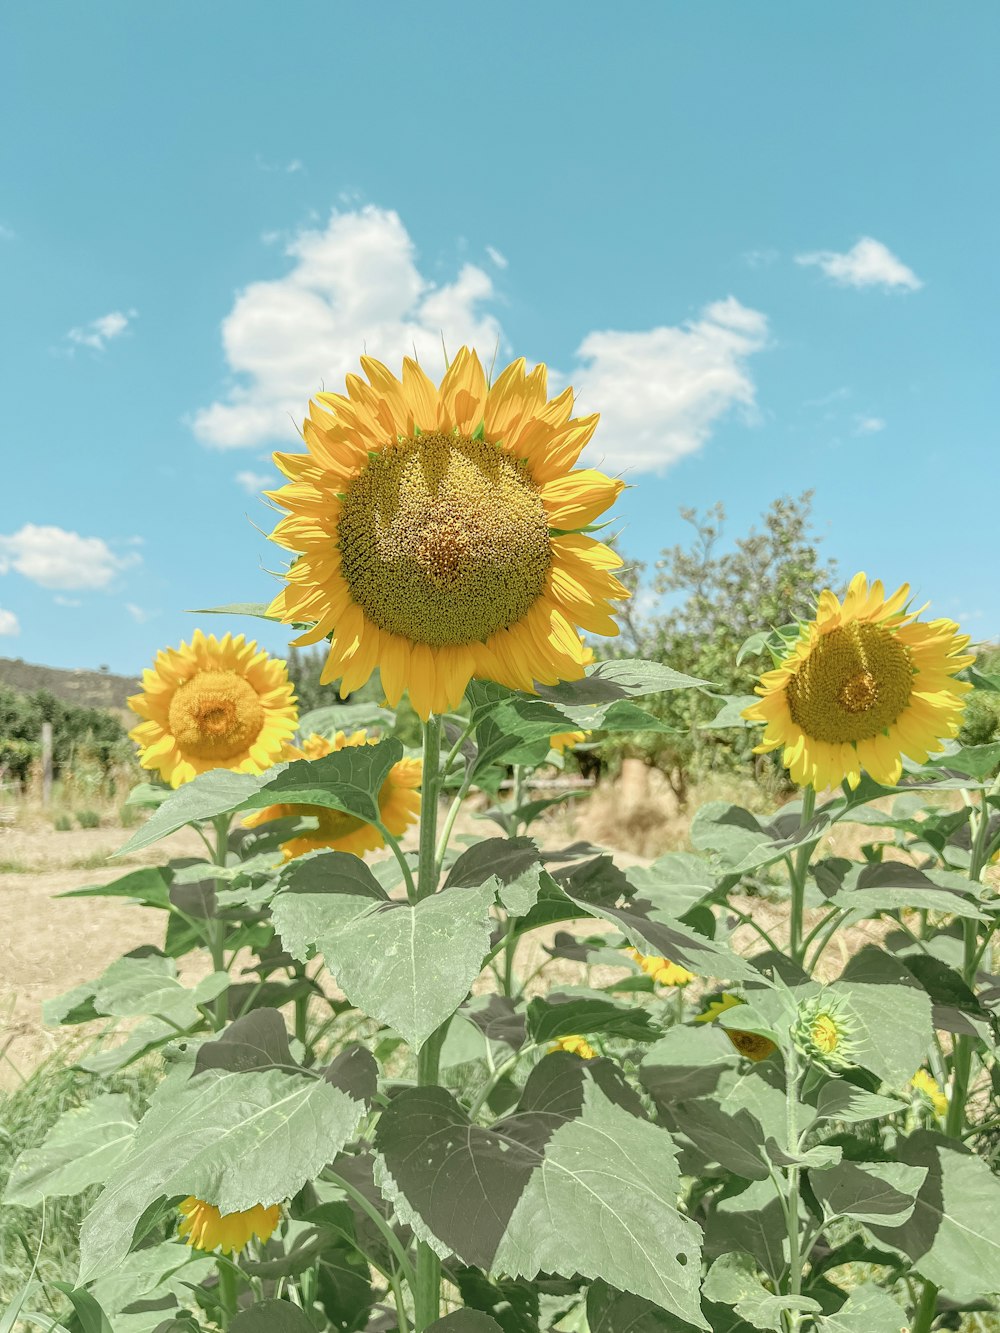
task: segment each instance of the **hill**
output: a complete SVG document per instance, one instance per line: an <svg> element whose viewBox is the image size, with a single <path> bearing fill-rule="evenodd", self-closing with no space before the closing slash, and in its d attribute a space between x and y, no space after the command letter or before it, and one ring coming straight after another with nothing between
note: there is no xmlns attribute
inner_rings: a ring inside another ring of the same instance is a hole
<svg viewBox="0 0 1000 1333"><path fill-rule="evenodd" d="M45 690L62 700L83 707L122 711L127 709L127 698L141 689L140 681L136 678L116 675L107 670L61 669L28 663L20 659L0 659L0 684L24 693Z"/></svg>

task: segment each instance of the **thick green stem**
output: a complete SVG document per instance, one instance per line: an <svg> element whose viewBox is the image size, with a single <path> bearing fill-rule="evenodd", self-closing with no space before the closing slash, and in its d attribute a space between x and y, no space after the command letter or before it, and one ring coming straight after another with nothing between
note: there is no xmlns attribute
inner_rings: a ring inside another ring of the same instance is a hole
<svg viewBox="0 0 1000 1333"><path fill-rule="evenodd" d="M218 1281L218 1291L221 1309L220 1318L220 1325L223 1330L228 1329L232 1318L238 1313L236 1269L230 1259L220 1255L217 1265Z"/></svg>
<svg viewBox="0 0 1000 1333"><path fill-rule="evenodd" d="M802 1261L800 1227L800 1168L794 1164L786 1169L785 1213L789 1250L788 1295L801 1296L802 1274ZM793 1044L785 1052L786 1090L786 1150L790 1157L799 1153L798 1105L799 1087L798 1053ZM796 1333L802 1317L798 1310L787 1311L788 1333Z"/></svg>
<svg viewBox="0 0 1000 1333"><path fill-rule="evenodd" d="M418 868L417 899L425 898L436 892L438 876L437 820L440 779L441 720L432 715L423 727L423 769ZM426 1242L418 1241L416 1251L414 1297L414 1319L416 1333L420 1333L440 1317L441 1266L439 1257ZM440 1051L447 1028L447 1022L429 1037L418 1053L417 1064L417 1083L421 1088L438 1084Z"/></svg>
<svg viewBox="0 0 1000 1333"><path fill-rule="evenodd" d="M218 916L206 919L206 931L214 971L226 971L225 956L226 924ZM225 866L228 854L228 839L230 815L219 815L214 821L216 836L213 858L214 864L220 868ZM214 1027L217 1032L225 1027L228 1017L228 993L225 989L214 1001L212 1010ZM217 885L223 881L217 879Z"/></svg>
<svg viewBox="0 0 1000 1333"><path fill-rule="evenodd" d="M911 1333L929 1333L936 1313L936 1306L939 1289L936 1285L929 1281L925 1281L921 1297L913 1318Z"/></svg>
<svg viewBox="0 0 1000 1333"><path fill-rule="evenodd" d="M791 863L791 895L789 952L793 960L801 965L804 957L803 930L805 888L809 863L813 847L807 842L797 850ZM811 821L815 810L816 793L812 785L803 788L800 818L800 829L804 829Z"/></svg>

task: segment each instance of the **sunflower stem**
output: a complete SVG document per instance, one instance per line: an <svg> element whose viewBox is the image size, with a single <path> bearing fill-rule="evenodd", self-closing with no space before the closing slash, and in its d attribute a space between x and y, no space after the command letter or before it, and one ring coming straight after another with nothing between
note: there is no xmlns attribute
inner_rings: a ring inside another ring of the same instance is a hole
<svg viewBox="0 0 1000 1333"><path fill-rule="evenodd" d="M206 920L207 937L214 971L227 971L225 960L226 925L217 915ZM225 866L228 854L230 814L218 815L213 821L216 836L213 852L213 864L220 868ZM228 988L215 998L212 1010L215 1030L218 1031L225 1027L228 1015ZM222 880L217 877L216 884L221 886Z"/></svg>
<svg viewBox="0 0 1000 1333"><path fill-rule="evenodd" d="M801 965L804 955L803 930L805 886L813 846L807 842L798 849L791 863L791 892L789 952L793 960ZM816 792L813 785L803 788L799 827L801 832L811 822L815 810Z"/></svg>
<svg viewBox="0 0 1000 1333"><path fill-rule="evenodd" d="M436 845L440 779L441 720L432 714L423 725L423 749L422 794L420 823L417 898L424 898L435 892L437 887L437 849Z"/></svg>
<svg viewBox="0 0 1000 1333"><path fill-rule="evenodd" d="M218 1290L220 1305L220 1325L223 1330L228 1329L232 1319L238 1312L236 1268L231 1259L226 1256L220 1255L217 1261L218 1285Z"/></svg>
<svg viewBox="0 0 1000 1333"><path fill-rule="evenodd" d="M800 1169L796 1164L787 1168L786 1185L785 1214L789 1248L788 1295L801 1296L802 1256L800 1245ZM786 1096L786 1124L787 1152L791 1157L799 1154L798 1112L799 1080L798 1053L793 1042L785 1052ZM803 1318L800 1311L794 1309L785 1312L789 1333L796 1333Z"/></svg>

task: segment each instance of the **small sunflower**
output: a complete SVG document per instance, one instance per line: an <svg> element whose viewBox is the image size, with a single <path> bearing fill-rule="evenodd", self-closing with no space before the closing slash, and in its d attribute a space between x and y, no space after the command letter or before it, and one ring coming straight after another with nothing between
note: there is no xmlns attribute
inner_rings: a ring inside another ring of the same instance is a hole
<svg viewBox="0 0 1000 1333"><path fill-rule="evenodd" d="M910 1081L911 1087L929 1103L935 1115L941 1119L946 1117L948 1110L948 1100L939 1083L927 1070L919 1069Z"/></svg>
<svg viewBox="0 0 1000 1333"><path fill-rule="evenodd" d="M739 1053L754 1062L760 1062L770 1057L777 1049L775 1043L763 1035L724 1027L725 1032L731 1043ZM724 992L710 1002L708 1009L693 1020L697 1023L715 1022L722 1014L735 1007L746 1003L738 997Z"/></svg>
<svg viewBox="0 0 1000 1333"><path fill-rule="evenodd" d="M634 948L630 948L625 951L647 975L660 985L671 987L682 987L694 980L696 975L682 966L662 957L644 955Z"/></svg>
<svg viewBox="0 0 1000 1333"><path fill-rule="evenodd" d="M564 754L568 750L572 750L576 745L585 741L591 733L587 731L578 730L553 734L550 738L550 748L560 754Z"/></svg>
<svg viewBox="0 0 1000 1333"><path fill-rule="evenodd" d="M549 1046L549 1053L561 1050L578 1055L581 1059L588 1060L598 1058L598 1052L583 1036L575 1035L568 1035L559 1038Z"/></svg>
<svg viewBox="0 0 1000 1333"><path fill-rule="evenodd" d="M842 999L829 992L822 992L800 1005L792 1038L809 1057L817 1058L834 1067L844 1068L852 1064L856 1048L854 1040L857 1025Z"/></svg>
<svg viewBox="0 0 1000 1333"><path fill-rule="evenodd" d="M227 1254L243 1249L255 1235L262 1243L270 1237L280 1222L282 1209L279 1203L268 1207L257 1205L248 1210L222 1215L216 1207L190 1195L178 1206L183 1218L179 1227L179 1233L189 1246L205 1251L218 1249Z"/></svg>
<svg viewBox="0 0 1000 1333"><path fill-rule="evenodd" d="M360 857L383 846L385 841L378 829L360 818L338 810L312 805L278 804L256 811L242 821L245 827L256 827L270 820L293 817L313 817L317 822L317 827L297 835L280 846L286 861L315 850L328 849L351 853ZM404 758L392 767L378 795L382 824L395 837L399 837L419 816L421 800L419 789L422 775L421 760ZM301 748L288 747L286 758L317 760L340 749L377 744L377 739L368 737L365 730L359 730L349 736L339 730L332 741L315 733L304 741Z"/></svg>
<svg viewBox="0 0 1000 1333"><path fill-rule="evenodd" d="M900 778L902 752L919 763L942 748L941 738L957 735L969 685L953 678L975 658L964 653L970 638L958 634L958 625L947 619L919 623L906 607L910 587L903 585L887 599L881 581L869 584L861 572L852 581L843 603L828 589L820 595L815 619L801 627L799 638L778 668L762 675L756 692L763 697L742 714L750 721L766 723L759 754L783 748L782 761L797 785L824 789L846 779L854 789L864 768L883 785L894 786Z"/></svg>
<svg viewBox="0 0 1000 1333"><path fill-rule="evenodd" d="M241 636L226 635L221 641L196 629L190 647L183 641L178 649L160 650L152 669L143 670L143 692L128 699L129 707L143 719L128 735L138 744L140 766L156 770L175 788L204 772L220 768L258 775L286 757L287 744L299 724L293 687L284 664Z"/></svg>
<svg viewBox="0 0 1000 1333"><path fill-rule="evenodd" d="M587 535L587 529L615 501L624 484L592 469L573 469L597 424L597 416L573 419L571 389L548 401L544 365L527 374L523 358L511 364L490 387L476 354L462 347L437 387L411 359L404 359L401 382L376 360L360 359L368 379L347 375L347 395L318 393L303 427L308 454L275 454L275 461L290 483L268 495L289 512L276 526L271 538L297 555L268 612L283 621L312 623L295 647L333 637L321 682L339 681L342 696L360 687L378 666L387 701L394 707L405 690L421 719L456 708L471 677L484 678L520 690L582 677L587 657L578 630L615 636L612 602L630 595L613 573L623 562L610 548Z"/></svg>

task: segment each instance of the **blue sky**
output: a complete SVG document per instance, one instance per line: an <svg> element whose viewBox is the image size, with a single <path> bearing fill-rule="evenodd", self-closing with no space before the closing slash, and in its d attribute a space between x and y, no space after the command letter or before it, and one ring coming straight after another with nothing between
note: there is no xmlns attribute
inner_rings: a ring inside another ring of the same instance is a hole
<svg viewBox="0 0 1000 1333"><path fill-rule="evenodd" d="M363 349L396 364L412 342L433 370L439 336L545 362L579 390L579 410L603 412L594 455L634 484L619 506L625 552L646 560L685 535L677 507L725 502L735 536L778 495L814 487L816 525L847 574L860 567L894 585L903 580L980 640L1000 633L1000 586L990 559L997 521L997 80L1000 8L985 0L950 9L937 3L665 3L510 3L498 10L445 0L426 5L213 0L213 5L11 0L0 15L0 441L0 657L133 672L199 624L184 608L270 597L280 554L257 532L272 522L257 496L272 448L296 448L292 420L320 384L337 389ZM276 650L288 641L279 627L233 621Z"/></svg>

